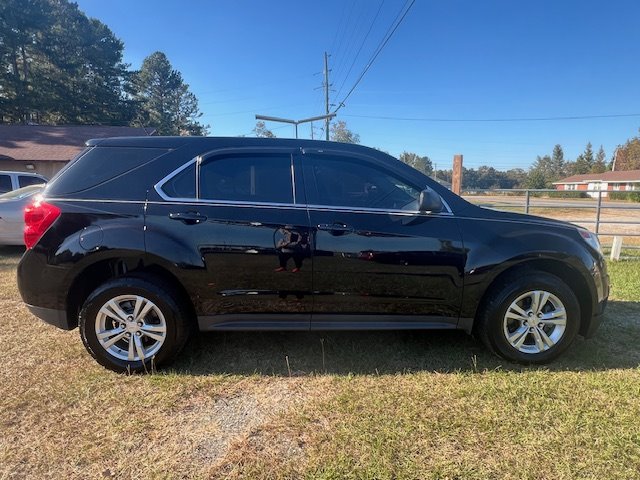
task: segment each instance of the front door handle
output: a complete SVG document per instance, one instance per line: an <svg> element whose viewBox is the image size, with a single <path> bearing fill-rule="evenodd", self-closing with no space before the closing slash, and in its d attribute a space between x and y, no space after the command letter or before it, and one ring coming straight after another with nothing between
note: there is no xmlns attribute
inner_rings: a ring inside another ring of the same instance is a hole
<svg viewBox="0 0 640 480"><path fill-rule="evenodd" d="M190 212L181 212L169 213L169 218L173 220L177 220L181 221L186 224L189 225L199 224L207 220L207 216L199 214L198 212L188 211Z"/></svg>
<svg viewBox="0 0 640 480"><path fill-rule="evenodd" d="M350 226L343 223L336 223L330 224L321 224L317 225L317 230L328 231L331 233L350 233L354 232L354 228Z"/></svg>

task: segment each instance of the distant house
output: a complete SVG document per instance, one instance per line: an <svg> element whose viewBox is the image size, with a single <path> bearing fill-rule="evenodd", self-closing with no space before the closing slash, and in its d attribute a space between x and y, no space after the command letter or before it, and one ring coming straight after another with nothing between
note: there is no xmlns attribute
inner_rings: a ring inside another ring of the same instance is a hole
<svg viewBox="0 0 640 480"><path fill-rule="evenodd" d="M154 134L156 130L149 128L143 128L108 126L62 126L0 125L0 170L36 172L50 178L83 149L87 140L95 138L126 136L145 136Z"/></svg>
<svg viewBox="0 0 640 480"><path fill-rule="evenodd" d="M591 173L587 174L574 175L553 183L557 190L576 191L599 190L606 191L602 194L605 198L608 191L631 191L635 190L640 191L640 170L631 170L627 171L612 171L596 174ZM598 193L595 192L587 194L593 197L597 197Z"/></svg>

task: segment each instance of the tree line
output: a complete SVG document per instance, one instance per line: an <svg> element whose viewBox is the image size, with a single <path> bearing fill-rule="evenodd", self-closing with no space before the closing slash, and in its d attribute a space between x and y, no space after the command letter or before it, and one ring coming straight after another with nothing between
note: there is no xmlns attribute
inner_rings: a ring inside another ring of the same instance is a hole
<svg viewBox="0 0 640 480"><path fill-rule="evenodd" d="M0 124L86 124L151 126L164 135L205 134L208 129L197 120L201 117L197 99L178 71L174 69L164 53L155 51L144 60L140 70L131 70L129 65L123 62L124 45L105 24L84 14L75 3L65 0L0 0Z"/></svg>

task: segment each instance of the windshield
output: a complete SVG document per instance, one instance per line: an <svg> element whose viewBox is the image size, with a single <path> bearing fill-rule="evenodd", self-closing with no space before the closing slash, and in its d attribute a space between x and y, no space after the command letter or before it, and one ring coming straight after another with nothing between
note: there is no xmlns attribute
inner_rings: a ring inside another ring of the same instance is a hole
<svg viewBox="0 0 640 480"><path fill-rule="evenodd" d="M40 192L44 189L44 184L40 184L38 185L31 185L8 192L0 195L0 200L16 200L20 199L36 194Z"/></svg>

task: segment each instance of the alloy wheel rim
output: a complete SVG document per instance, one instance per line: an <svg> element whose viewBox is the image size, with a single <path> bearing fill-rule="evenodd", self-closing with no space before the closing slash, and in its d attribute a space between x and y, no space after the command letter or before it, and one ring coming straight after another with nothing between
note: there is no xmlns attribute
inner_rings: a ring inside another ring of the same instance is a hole
<svg viewBox="0 0 640 480"><path fill-rule="evenodd" d="M99 343L108 354L118 359L126 361L144 361L156 355L166 340L167 331L165 318L159 307L149 299L138 295L120 295L109 300L100 308L95 321L95 332Z"/></svg>
<svg viewBox="0 0 640 480"><path fill-rule="evenodd" d="M507 308L503 321L503 332L509 344L518 351L529 354L538 354L553 348L563 337L566 329L567 315L563 304L558 297L551 293L543 290L533 290L525 293L517 297Z"/></svg>

